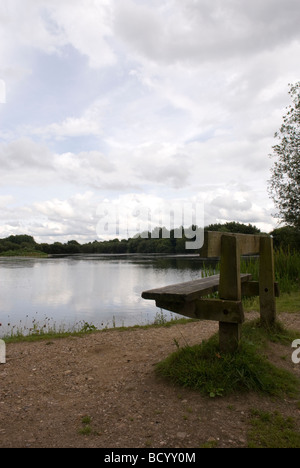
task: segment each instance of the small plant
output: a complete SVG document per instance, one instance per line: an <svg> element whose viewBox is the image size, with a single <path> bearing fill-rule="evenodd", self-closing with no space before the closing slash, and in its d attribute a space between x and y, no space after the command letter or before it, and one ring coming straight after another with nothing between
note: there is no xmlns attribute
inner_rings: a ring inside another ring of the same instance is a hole
<svg viewBox="0 0 300 468"><path fill-rule="evenodd" d="M175 338L173 338L174 343L178 351L180 349L180 345L177 339Z"/></svg>
<svg viewBox="0 0 300 468"><path fill-rule="evenodd" d="M79 430L79 433L82 435L90 435L92 431L92 428L89 426L87 425L85 426Z"/></svg>
<svg viewBox="0 0 300 468"><path fill-rule="evenodd" d="M155 325L164 325L166 324L168 320L167 321L167 316L164 314L162 309L158 312L156 312L156 314L154 322Z"/></svg>
<svg viewBox="0 0 300 468"><path fill-rule="evenodd" d="M84 416L81 421L83 427L79 429L79 433L82 435L89 435L92 433L92 429L90 425L91 421L91 417L87 416Z"/></svg>
<svg viewBox="0 0 300 468"><path fill-rule="evenodd" d="M84 416L82 419L82 424L87 425L91 423L91 417L89 416Z"/></svg>
<svg viewBox="0 0 300 468"><path fill-rule="evenodd" d="M88 333L97 331L97 327L96 326L85 321L84 321L82 326L80 330L78 331L84 333Z"/></svg>
<svg viewBox="0 0 300 468"><path fill-rule="evenodd" d="M215 388L217 389L213 389L209 392L209 396L212 398L218 397L219 395L219 397L223 396L224 390L223 388Z"/></svg>

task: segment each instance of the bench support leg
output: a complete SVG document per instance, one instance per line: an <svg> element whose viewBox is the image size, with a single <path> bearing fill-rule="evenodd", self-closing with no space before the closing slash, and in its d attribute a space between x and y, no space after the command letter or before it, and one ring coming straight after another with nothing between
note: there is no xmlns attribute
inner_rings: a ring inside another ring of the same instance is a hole
<svg viewBox="0 0 300 468"><path fill-rule="evenodd" d="M241 338L241 331L242 325L240 324L233 323L219 322L219 343L220 351L223 352L230 353L234 352L237 348Z"/></svg>
<svg viewBox="0 0 300 468"><path fill-rule="evenodd" d="M219 293L220 299L227 300L241 301L241 291L240 268L240 254L238 240L235 236L229 236L223 235L221 242L221 255L220 276ZM227 352L232 352L236 350L240 341L241 331L241 324L235 323L229 323L219 322L219 339L220 351Z"/></svg>

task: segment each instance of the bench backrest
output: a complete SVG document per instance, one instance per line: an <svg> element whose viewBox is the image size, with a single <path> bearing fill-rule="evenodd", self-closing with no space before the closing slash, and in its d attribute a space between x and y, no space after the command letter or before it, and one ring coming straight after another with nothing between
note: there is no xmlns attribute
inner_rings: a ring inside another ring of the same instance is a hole
<svg viewBox="0 0 300 468"><path fill-rule="evenodd" d="M211 257L220 257L220 285L219 289L220 297L226 299L239 299L241 295L240 270L240 255L254 255L259 254L259 284L260 314L262 323L270 326L275 322L276 316L275 293L275 278L273 248L273 241L272 237L265 234L258 235L231 233L209 231L205 232L204 245L200 252L200 256L208 258Z"/></svg>
<svg viewBox="0 0 300 468"><path fill-rule="evenodd" d="M215 231L206 231L204 234L204 244L200 252L200 256L205 258L220 257L221 255L221 240L224 235L228 236L232 236L238 239L238 242L241 255L251 255L259 254L260 250L260 240L263 235L242 234L236 233L231 233Z"/></svg>

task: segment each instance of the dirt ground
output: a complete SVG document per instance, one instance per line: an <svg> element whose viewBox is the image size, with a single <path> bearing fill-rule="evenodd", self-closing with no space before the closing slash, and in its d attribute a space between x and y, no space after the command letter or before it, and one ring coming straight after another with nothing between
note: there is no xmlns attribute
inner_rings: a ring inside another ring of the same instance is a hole
<svg viewBox="0 0 300 468"><path fill-rule="evenodd" d="M216 398L204 397L193 391L173 386L155 376L154 365L176 349L175 340L181 345L198 343L218 330L215 322L198 322L164 328L134 329L123 332L114 330L80 337L30 343L7 344L7 363L0 366L0 448L198 448L208 444L217 447L247 447L250 409L277 410L284 416L291 416L300 422L300 410L295 400L278 400L253 394ZM272 355L277 364L284 366L300 376L300 365L293 364L291 358L292 348L277 345L272 347ZM287 326L300 331L300 312L296 314L283 314L278 318ZM88 420L91 430L89 434L84 434Z"/></svg>

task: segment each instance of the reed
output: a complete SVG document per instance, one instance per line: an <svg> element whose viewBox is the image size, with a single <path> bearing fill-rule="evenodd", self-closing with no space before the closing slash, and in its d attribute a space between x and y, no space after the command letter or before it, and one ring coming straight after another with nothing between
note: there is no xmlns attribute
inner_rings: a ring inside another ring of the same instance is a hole
<svg viewBox="0 0 300 468"><path fill-rule="evenodd" d="M285 251L281 249L276 250L274 255L275 267L275 278L279 283L282 292L286 292L289 293L295 290L299 290L300 286L300 252L295 250L289 250Z"/></svg>
<svg viewBox="0 0 300 468"><path fill-rule="evenodd" d="M274 257L275 279L279 284L280 290L283 293L290 293L299 290L300 284L300 252L293 250L284 250L281 248L274 251ZM259 273L259 258L255 257L248 258L242 258L241 263L241 273L248 273L252 274L254 280L258 281Z"/></svg>
<svg viewBox="0 0 300 468"><path fill-rule="evenodd" d="M285 250L281 248L274 251L275 282L276 280L279 284L280 290L283 293L291 293L300 289L300 252L295 250ZM258 281L259 277L259 256L252 257L241 257L241 273L248 273L252 275L254 281ZM201 276L204 277L210 276L220 272L220 263L216 263L215 265L207 264L204 261L201 271Z"/></svg>

